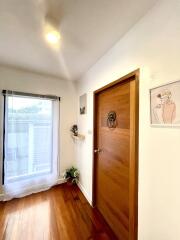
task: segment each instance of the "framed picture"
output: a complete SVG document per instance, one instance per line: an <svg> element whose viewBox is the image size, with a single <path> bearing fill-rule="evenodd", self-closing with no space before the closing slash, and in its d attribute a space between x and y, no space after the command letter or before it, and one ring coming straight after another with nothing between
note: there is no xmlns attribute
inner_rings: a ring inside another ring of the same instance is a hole
<svg viewBox="0 0 180 240"><path fill-rule="evenodd" d="M83 115L81 114L86 114L87 108L87 94L82 94L84 95L80 96L80 114Z"/></svg>
<svg viewBox="0 0 180 240"><path fill-rule="evenodd" d="M157 87L150 90L150 102L151 120L151 124L154 126L168 126L172 127L175 126L180 126L180 81L175 81L177 82L168 83L168 84Z"/></svg>

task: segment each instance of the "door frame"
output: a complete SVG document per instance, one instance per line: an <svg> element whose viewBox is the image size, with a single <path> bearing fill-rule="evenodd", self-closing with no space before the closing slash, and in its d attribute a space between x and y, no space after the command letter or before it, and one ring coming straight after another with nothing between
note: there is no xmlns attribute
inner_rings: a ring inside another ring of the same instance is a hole
<svg viewBox="0 0 180 240"><path fill-rule="evenodd" d="M137 240L138 230L138 159L139 137L139 79L140 69L138 69L112 82L93 92L93 149L93 183L92 190L93 188L92 203L93 207L96 207L96 158L97 154L94 153L94 149L97 148L97 138L96 123L97 117L96 113L97 107L97 95L101 92L118 84L122 82L129 81L134 81L132 92L130 96L130 105L132 108L130 111L130 133L131 131L130 138L130 166L129 195L129 240Z"/></svg>

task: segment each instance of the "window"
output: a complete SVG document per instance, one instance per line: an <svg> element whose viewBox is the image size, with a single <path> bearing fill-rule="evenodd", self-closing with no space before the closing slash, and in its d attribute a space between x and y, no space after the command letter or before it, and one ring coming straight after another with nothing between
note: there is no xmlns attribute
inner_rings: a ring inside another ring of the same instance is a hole
<svg viewBox="0 0 180 240"><path fill-rule="evenodd" d="M5 156L4 160L5 168L5 181L8 182L22 180L20 179L33 177L38 175L50 173L52 170L53 148L53 101L51 100L30 97L14 96L6 96L5 127Z"/></svg>
<svg viewBox="0 0 180 240"><path fill-rule="evenodd" d="M0 174L2 177L4 195L3 196L3 201L7 200L45 190L59 182L60 176L59 141L60 127L59 123L60 111L60 97L49 95L40 95L29 93L25 93L8 90L2 90L3 97L0 97L0 105L4 107L4 112L1 111L0 115L4 114L4 120L3 124L4 130L3 138L1 138L1 143L3 143L3 152L2 157L3 161L2 172L0 167ZM2 126L2 121L0 125Z"/></svg>

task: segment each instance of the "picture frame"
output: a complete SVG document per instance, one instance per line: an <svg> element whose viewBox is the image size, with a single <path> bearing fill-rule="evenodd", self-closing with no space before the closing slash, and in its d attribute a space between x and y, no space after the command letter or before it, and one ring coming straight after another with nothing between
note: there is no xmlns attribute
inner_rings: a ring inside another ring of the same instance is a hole
<svg viewBox="0 0 180 240"><path fill-rule="evenodd" d="M180 127L180 80L172 82L170 82L166 84L158 86L153 88L149 90L150 98L150 120L151 126L160 127Z"/></svg>
<svg viewBox="0 0 180 240"><path fill-rule="evenodd" d="M87 94L86 93L82 95L81 95L79 100L80 110L80 115L83 115L87 113Z"/></svg>

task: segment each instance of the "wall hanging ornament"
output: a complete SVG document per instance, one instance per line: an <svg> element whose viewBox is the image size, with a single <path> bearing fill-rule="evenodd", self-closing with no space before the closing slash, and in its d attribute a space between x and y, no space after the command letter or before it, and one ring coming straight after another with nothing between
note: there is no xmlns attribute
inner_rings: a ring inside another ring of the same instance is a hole
<svg viewBox="0 0 180 240"><path fill-rule="evenodd" d="M116 126L116 112L115 111L111 111L108 113L107 120L107 126L110 128L115 128Z"/></svg>

